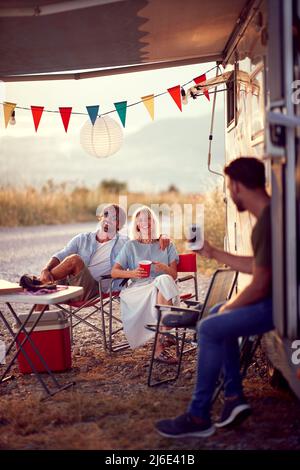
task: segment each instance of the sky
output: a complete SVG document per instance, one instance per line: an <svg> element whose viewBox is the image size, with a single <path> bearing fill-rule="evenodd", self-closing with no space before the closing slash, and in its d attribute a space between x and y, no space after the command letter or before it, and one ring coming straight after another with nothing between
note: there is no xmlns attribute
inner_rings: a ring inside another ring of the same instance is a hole
<svg viewBox="0 0 300 470"><path fill-rule="evenodd" d="M126 159L130 158L126 149L126 138L130 139L130 148L142 156L144 149L138 137L140 132L145 128L161 123L174 122L177 130L180 124L184 125L190 118L201 123L205 122L205 146L209 127L212 104L212 95L210 103L203 95L195 100L190 99L181 112L168 92L155 99L155 118L153 123L143 103L127 108L126 126L123 130L125 150L121 148L117 159L113 156L101 161L84 153L79 140L81 127L88 119L86 105L100 105L99 113L105 113L114 109L114 102L127 100L128 104L139 101L142 96L166 92L168 88L180 84L185 84L213 67L215 63L206 63L148 71L78 80L66 80L23 82L0 84L0 99L12 102L23 108L33 105L43 106L48 110L58 110L58 106L72 106L74 112L86 113L83 115L72 115L67 134L64 130L60 115L56 113L44 113L37 132L35 132L31 111L16 109L16 126L9 125L5 130L3 114L0 119L0 162L3 169L0 179L0 184L11 183L10 176L13 172L12 163L5 174L5 166L13 151L15 141L16 149L22 145L24 138L32 138L24 156L32 151L34 141L34 153L40 145L43 149L43 142L50 137L54 159L59 146L56 159L61 159L62 152L69 156L74 154L74 145L81 154L81 162L77 162L77 172L72 178L77 179L78 168L84 164L86 158L87 165L96 169L107 178L111 177L122 180L120 169L122 150ZM177 151L184 153L187 143L186 127ZM218 93L216 111L223 112L224 97L223 93ZM158 154L160 150L161 135L157 132L158 139L151 151ZM164 150L163 158L172 166L172 154ZM153 178L144 174L146 187L153 184ZM170 183L180 185L179 171ZM133 136L137 136L139 148L134 148L134 143ZM117 113L115 112L109 115L120 123ZM6 142L10 138L9 152L6 145L1 145L1 141ZM207 74L208 79L215 75L215 69ZM33 166L31 172L33 178L36 170ZM16 168L16 179L20 168ZM66 179L73 176L66 173ZM60 175L60 180L64 179L64 175ZM197 135L190 136L197 140ZM200 139L204 139L203 132ZM120 179L116 176L120 172ZM192 86L192 82L186 88ZM142 182L139 174L138 178Z"/></svg>

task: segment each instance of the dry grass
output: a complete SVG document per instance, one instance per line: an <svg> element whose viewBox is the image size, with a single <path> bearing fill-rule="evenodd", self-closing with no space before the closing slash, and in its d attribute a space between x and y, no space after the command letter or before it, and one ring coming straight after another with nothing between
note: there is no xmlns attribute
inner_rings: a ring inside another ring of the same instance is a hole
<svg viewBox="0 0 300 470"><path fill-rule="evenodd" d="M149 345L133 352L127 351L110 356L94 348L87 348L85 357L75 356L73 370L57 377L63 382L76 378L76 388L61 392L48 400L40 401L42 395L36 392L37 388L34 378L26 376L5 384L0 399L0 449L109 449L114 450L133 449L295 449L299 447L300 413L299 402L288 392L272 390L267 382L263 364L260 358L257 370L251 369L246 384L246 393L254 409L254 415L243 425L232 430L220 431L208 439L188 439L172 440L160 437L155 431L154 422L163 417L174 416L184 411L191 397L195 375L195 355L190 355L185 359L182 374L176 384L149 389L146 384L150 352ZM217 404L215 412L219 413L221 404ZM282 424L278 427L279 416Z"/></svg>
<svg viewBox="0 0 300 470"><path fill-rule="evenodd" d="M32 187L28 187L24 189L18 189L10 187L0 188L0 226L4 226L8 227L17 226L79 222L93 220L95 219L95 210L100 203L118 203L119 201L119 194L101 190L101 188L90 190L85 187L77 187L72 190L68 190L65 184L57 185L50 182L40 190ZM222 215L224 212L221 193L217 191L206 196L198 194L185 194L174 192L152 193L137 193L131 192L120 194L120 196L127 196L128 200L128 207L134 204L143 204L147 205L156 204L191 204L204 203L210 210L214 210L214 216L218 216L223 221Z"/></svg>

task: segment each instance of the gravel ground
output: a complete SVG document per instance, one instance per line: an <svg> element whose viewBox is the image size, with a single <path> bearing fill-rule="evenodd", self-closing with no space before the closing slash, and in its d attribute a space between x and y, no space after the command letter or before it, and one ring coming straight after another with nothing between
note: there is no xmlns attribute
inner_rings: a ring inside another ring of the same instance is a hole
<svg viewBox="0 0 300 470"><path fill-rule="evenodd" d="M100 335L81 324L74 331L74 343L72 351L72 369L64 373L56 374L61 383L76 381L76 386L45 401L40 401L42 394L34 376L20 374L16 365L12 371L14 378L0 385L0 449L183 449L300 449L300 403L288 389L273 389L269 383L267 362L263 351L259 350L245 381L245 391L254 411L248 421L234 429L219 431L207 440L194 439L170 440L159 437L153 429L153 422L163 417L175 415L183 411L191 396L195 379L196 356L192 353L186 356L180 378L176 383L150 389L146 386L151 345L147 345L134 351L127 350L109 355L103 350ZM0 277L16 282L24 272L37 274L49 257L77 233L95 229L93 224L76 224L70 225L0 229ZM199 290L200 298L204 297L209 281L206 276L199 276ZM218 414L222 405L221 400L215 404L214 415ZM156 374L166 374L164 367L159 365ZM7 340L7 334L1 325L1 332Z"/></svg>

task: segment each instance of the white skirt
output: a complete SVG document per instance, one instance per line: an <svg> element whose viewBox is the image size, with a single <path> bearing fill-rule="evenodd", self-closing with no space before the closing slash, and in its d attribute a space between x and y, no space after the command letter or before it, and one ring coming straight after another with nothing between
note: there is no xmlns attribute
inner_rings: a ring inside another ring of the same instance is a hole
<svg viewBox="0 0 300 470"><path fill-rule="evenodd" d="M155 333L145 328L146 324L156 324L157 320L157 313L155 306L157 303L157 295L159 290L166 300L172 300L172 304L178 304L179 300L179 291L176 283L170 275L163 274L153 279L148 279L143 282L135 283L122 291L120 295L121 303L121 314L123 325L125 335L131 348L136 348L142 345L155 336Z"/></svg>

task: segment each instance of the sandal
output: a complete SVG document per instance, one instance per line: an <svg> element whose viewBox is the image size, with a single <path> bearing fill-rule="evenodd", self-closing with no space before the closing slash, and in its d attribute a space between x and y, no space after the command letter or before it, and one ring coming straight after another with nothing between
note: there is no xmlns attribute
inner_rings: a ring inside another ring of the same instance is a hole
<svg viewBox="0 0 300 470"><path fill-rule="evenodd" d="M165 349L161 351L158 356L154 357L155 361L167 364L176 364L178 363L178 359L171 355L171 353L166 349Z"/></svg>
<svg viewBox="0 0 300 470"><path fill-rule="evenodd" d="M177 340L176 337L168 333L160 333L159 342L162 346L166 347L170 347L177 344Z"/></svg>

